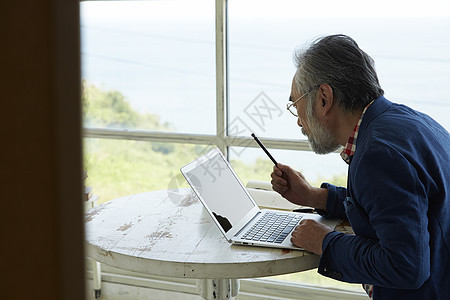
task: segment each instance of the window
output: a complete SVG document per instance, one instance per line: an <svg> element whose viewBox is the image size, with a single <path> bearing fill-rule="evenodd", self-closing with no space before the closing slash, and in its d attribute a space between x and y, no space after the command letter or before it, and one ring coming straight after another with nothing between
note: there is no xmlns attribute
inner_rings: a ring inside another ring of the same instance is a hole
<svg viewBox="0 0 450 300"><path fill-rule="evenodd" d="M349 35L357 41L361 48L374 58L381 85L385 91L385 96L392 101L406 104L429 114L446 127L450 128L450 121L446 117L450 111L448 100L450 92L445 89L441 89L450 78L450 43L444 37L450 34L449 12L440 5L449 6L441 1L425 2L421 1L405 2L378 1L376 5L362 5L357 1L300 1L290 0L274 1L240 0L229 2L229 56L230 90L230 120L239 117L261 136L290 139L302 137L295 125L295 119L289 117L283 109L290 92L290 84L295 71L293 63L293 49L303 47L306 43L324 35L342 33ZM246 106L257 98L262 93L282 111L273 110L273 120L265 126L256 125Z"/></svg>
<svg viewBox="0 0 450 300"><path fill-rule="evenodd" d="M214 2L202 0L186 1L175 0L169 1L96 1L81 3L81 27L84 127L85 131L85 164L87 171L87 185L91 186L100 203L132 193L169 188L186 185L180 177L179 168L199 155L213 143L216 131L215 44L215 11ZM185 134L197 135L194 139ZM168 138L176 143L168 143Z"/></svg>
<svg viewBox="0 0 450 300"><path fill-rule="evenodd" d="M293 117L285 109L295 68L292 61L293 50L322 35L342 33L352 36L365 51L374 58L378 75L387 98L395 102L403 103L431 115L448 130L450 126L450 91L445 88L450 79L450 33L449 3L443 1L380 1L362 6L360 1L236 0L220 1L229 11L209 0L165 0L161 1L85 1L81 4L82 67L84 97L85 159L89 183L102 202L136 192L186 186L178 171L180 167L215 144L225 151L244 184L249 180L270 180L271 163L249 136L252 131L261 137L276 159L303 172L313 185L318 185L324 181L345 185L347 166L335 153L320 157L311 152ZM339 285L336 281L320 283L313 272L276 277L283 280L304 281L309 279L325 285L337 284L341 288L360 288L355 286Z"/></svg>
<svg viewBox="0 0 450 300"><path fill-rule="evenodd" d="M139 1L85 2L81 3L82 69L84 79L99 90L119 92L114 97L120 97L130 107L117 107L117 109L130 109L123 111L123 115L140 114L127 122L116 121L101 123L89 117L98 111L89 111L84 125L88 127L97 127L120 128L191 133L215 134L215 56L214 3L210 1L153 1L143 2ZM158 118L158 123L143 120L139 123L138 118L152 118ZM117 99L112 106L126 106Z"/></svg>

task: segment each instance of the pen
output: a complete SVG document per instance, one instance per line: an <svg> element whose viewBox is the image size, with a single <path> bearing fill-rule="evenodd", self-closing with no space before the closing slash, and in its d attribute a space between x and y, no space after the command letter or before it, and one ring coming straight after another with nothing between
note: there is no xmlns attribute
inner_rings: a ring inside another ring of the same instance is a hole
<svg viewBox="0 0 450 300"><path fill-rule="evenodd" d="M268 151L266 148L256 136L253 132L251 135L255 140L258 144L268 156L272 161L275 165L276 167L278 163L277 162Z"/></svg>
<svg viewBox="0 0 450 300"><path fill-rule="evenodd" d="M299 209L294 209L293 212L309 213L315 213L315 209L311 208L297 208Z"/></svg>

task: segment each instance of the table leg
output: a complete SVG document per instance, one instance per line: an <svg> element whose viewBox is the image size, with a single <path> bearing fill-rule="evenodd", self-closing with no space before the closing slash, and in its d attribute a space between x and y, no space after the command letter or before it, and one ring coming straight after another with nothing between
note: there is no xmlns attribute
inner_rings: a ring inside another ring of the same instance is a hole
<svg viewBox="0 0 450 300"><path fill-rule="evenodd" d="M92 260L93 278L94 287L95 299L99 299L101 296L101 264L98 262L94 260Z"/></svg>
<svg viewBox="0 0 450 300"><path fill-rule="evenodd" d="M232 299L238 295L240 285L238 279L197 279L197 290L199 294L202 298L207 300L224 299Z"/></svg>

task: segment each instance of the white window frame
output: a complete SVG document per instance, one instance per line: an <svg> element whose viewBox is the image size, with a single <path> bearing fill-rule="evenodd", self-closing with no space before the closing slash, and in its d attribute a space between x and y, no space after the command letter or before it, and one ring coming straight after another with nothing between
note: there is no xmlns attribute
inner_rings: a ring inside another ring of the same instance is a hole
<svg viewBox="0 0 450 300"><path fill-rule="evenodd" d="M153 142L168 143L199 144L207 145L214 144L228 157L228 148L234 146L238 147L244 145L251 147L258 147L257 143L253 143L251 137L228 136L228 86L227 51L228 46L227 29L227 4L228 0L216 0L215 7L216 24L215 33L216 67L216 135L191 134L187 133L156 132L143 130L121 129L99 128L83 128L83 138L92 138L115 139ZM307 140L288 139L260 138L266 147L276 149L312 151Z"/></svg>
<svg viewBox="0 0 450 300"><path fill-rule="evenodd" d="M228 44L227 33L227 5L228 0L216 0L215 7L216 25L215 32L216 66L216 135L162 132L142 130L99 128L83 128L83 138L115 139L165 143L200 144L205 145L215 144L228 158L228 147L246 145L257 148L258 146L251 137L245 137L229 136L227 128L228 124L228 86L227 53ZM277 297L297 295L298 299L337 299L366 299L367 297L364 293L328 288L312 286L266 279L244 279L241 284L241 294L249 293L250 300L255 295L272 298L273 291L278 292ZM188 291L184 292L194 294L195 284L192 280L184 279L173 279L157 276L149 276L142 274L133 274L127 271L104 266L101 276L102 280L112 283L123 284L133 287L137 286L158 289L179 291L179 283L188 284ZM294 140L267 138L260 138L267 148L276 149L312 151L307 140ZM92 279L92 271L88 271L88 279ZM243 295L239 295L240 299L248 299Z"/></svg>

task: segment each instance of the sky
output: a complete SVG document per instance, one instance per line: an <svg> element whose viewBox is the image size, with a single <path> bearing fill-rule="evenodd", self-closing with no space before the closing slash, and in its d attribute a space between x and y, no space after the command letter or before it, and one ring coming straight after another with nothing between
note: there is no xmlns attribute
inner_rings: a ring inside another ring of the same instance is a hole
<svg viewBox="0 0 450 300"><path fill-rule="evenodd" d="M443 17L450 16L450 0L433 0L429 1L417 0L380 0L376 1L342 0L301 1L297 0L229 0L227 9L236 17L250 18L283 17L297 17L303 13L303 17L353 17L357 15L361 17ZM133 19L163 19L168 15L178 18L185 18L214 17L215 0L207 0L178 1L173 0L155 0L151 1L138 1L142 9L133 13ZM89 11L82 11L85 17L95 16L95 18L117 19L130 18L127 14L131 3L137 1L123 1L109 2L100 1L93 3L89 3ZM159 2L157 11L151 9L155 6L155 2ZM150 9L145 9L146 5Z"/></svg>

